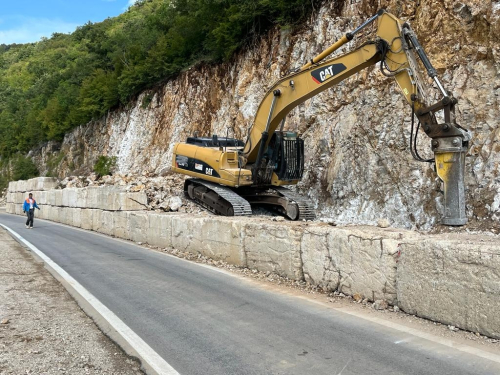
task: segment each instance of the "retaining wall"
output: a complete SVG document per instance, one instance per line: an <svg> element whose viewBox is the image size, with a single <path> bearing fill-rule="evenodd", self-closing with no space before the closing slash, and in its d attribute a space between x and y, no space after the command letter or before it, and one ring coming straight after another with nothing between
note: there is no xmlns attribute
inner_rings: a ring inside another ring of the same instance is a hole
<svg viewBox="0 0 500 375"><path fill-rule="evenodd" d="M7 211L13 213L22 214L22 205L29 193L33 193L35 199L39 205L87 209L97 209L109 211L129 211L144 210L147 204L147 195L143 192L126 192L122 188L113 186L107 186L80 188L74 188L56 189L57 185L57 180L53 178L48 178L42 177L24 181L20 181L10 182L7 197Z"/></svg>
<svg viewBox="0 0 500 375"><path fill-rule="evenodd" d="M114 187L53 190L54 182L50 180L38 181L16 182L9 186L7 212L21 214L27 186L41 189L33 192L42 209L37 214L41 218L130 240L164 248L169 247L227 261L235 265L273 272L294 279L305 280L326 290L337 290L349 295L359 294L371 300L384 299L390 303L399 305L406 312L500 339L500 240L499 236L473 235L460 233L437 235L425 235L400 229L368 227L337 227L315 222L277 222L264 219L231 218L148 212L143 210L146 200L145 193L128 193Z"/></svg>

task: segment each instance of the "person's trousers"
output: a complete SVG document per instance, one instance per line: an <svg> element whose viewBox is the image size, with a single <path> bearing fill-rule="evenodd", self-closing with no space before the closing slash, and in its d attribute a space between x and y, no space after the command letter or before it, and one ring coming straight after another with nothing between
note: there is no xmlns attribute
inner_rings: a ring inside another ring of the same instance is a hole
<svg viewBox="0 0 500 375"><path fill-rule="evenodd" d="M30 210L26 211L27 215L27 219L26 224L28 226L33 227L34 215L34 209L28 209Z"/></svg>

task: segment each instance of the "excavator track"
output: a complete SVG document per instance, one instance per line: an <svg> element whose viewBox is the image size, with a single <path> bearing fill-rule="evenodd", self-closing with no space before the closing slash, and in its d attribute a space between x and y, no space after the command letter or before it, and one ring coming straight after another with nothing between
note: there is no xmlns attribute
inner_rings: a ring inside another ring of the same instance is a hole
<svg viewBox="0 0 500 375"><path fill-rule="evenodd" d="M295 192L283 187L273 187L274 190L288 199L295 202L298 206L299 210L299 215L297 220L315 220L316 216L315 210L311 202L306 198Z"/></svg>
<svg viewBox="0 0 500 375"><path fill-rule="evenodd" d="M247 201L229 188L213 183L199 179L187 179L185 182L184 189L186 196L215 214L226 216L247 216L252 215L252 210L248 201Z"/></svg>
<svg viewBox="0 0 500 375"><path fill-rule="evenodd" d="M315 217L315 210L311 203L307 198L303 197L297 193L283 187L269 186L265 187L261 187L245 188L237 191L251 204L271 207L291 220L313 220Z"/></svg>

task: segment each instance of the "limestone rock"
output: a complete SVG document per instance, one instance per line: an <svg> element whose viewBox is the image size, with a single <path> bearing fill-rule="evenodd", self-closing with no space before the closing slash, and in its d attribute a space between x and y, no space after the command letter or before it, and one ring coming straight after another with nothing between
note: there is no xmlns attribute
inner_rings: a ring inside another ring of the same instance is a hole
<svg viewBox="0 0 500 375"><path fill-rule="evenodd" d="M178 211L179 209L183 204L183 203L180 197L174 196L175 197L170 197L167 201L168 206L171 212L172 211Z"/></svg>
<svg viewBox="0 0 500 375"><path fill-rule="evenodd" d="M117 156L117 173L150 176L154 174L168 178L174 143L184 141L196 131L203 135L220 134L245 139L259 104L272 82L296 68L373 15L378 8L373 1L329 1L318 8L307 24L293 32L271 31L251 47L242 50L229 62L222 64L201 64L183 72L156 90L143 92L132 105L112 111L102 119L77 127L66 135L60 146L51 142L31 154L41 171L47 171L47 161L60 152L66 155L57 170L61 178L69 175L71 161L79 167L78 173L91 171L99 155ZM306 139L305 174L298 186L299 192L307 193L318 207L318 217L333 218L338 226L347 223L376 225L380 217L390 218L392 227L430 229L436 226L443 210L439 184L431 165L414 162L409 153L410 110L393 80L382 75L376 67L371 67L303 103L289 113L284 130L298 131ZM500 118L498 65L500 61L500 9L497 2L469 0L459 2L430 0L425 2L386 0L383 7L411 24L443 83L458 99L457 122L471 130L472 138L465 173L469 228L499 228L500 212ZM424 158L430 156L429 140L422 131L417 146ZM340 52L349 51L363 43L369 36L358 36ZM152 105L145 109L141 106L145 95L152 95Z"/></svg>
<svg viewBox="0 0 500 375"><path fill-rule="evenodd" d="M385 219L379 219L377 223L377 226L381 228L386 228L390 227L390 223L389 220Z"/></svg>
<svg viewBox="0 0 500 375"><path fill-rule="evenodd" d="M145 189L145 185L141 184L142 185L138 185L131 187L129 191L133 192L137 192L142 191Z"/></svg>
<svg viewBox="0 0 500 375"><path fill-rule="evenodd" d="M376 300L373 305L373 308L376 310L385 310L387 309L389 305L388 305L387 301L383 300Z"/></svg>
<svg viewBox="0 0 500 375"><path fill-rule="evenodd" d="M406 312L474 332L487 333L489 337L500 338L500 316L498 312L500 308L500 247L497 242L498 237L486 236L479 242L471 242L465 235L459 236L450 236L428 237L424 240L409 244L402 244L397 270L397 298L399 306Z"/></svg>

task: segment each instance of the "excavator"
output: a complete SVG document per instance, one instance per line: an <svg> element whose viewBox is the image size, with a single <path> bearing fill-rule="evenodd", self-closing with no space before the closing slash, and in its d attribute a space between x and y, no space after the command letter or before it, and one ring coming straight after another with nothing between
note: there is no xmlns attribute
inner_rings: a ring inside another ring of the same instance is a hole
<svg viewBox="0 0 500 375"><path fill-rule="evenodd" d="M412 111L410 143L410 152L417 161L433 163L444 188L444 211L441 221L443 225L457 226L466 225L464 181L465 158L471 137L468 131L456 123L455 114L456 98L445 89L410 25L384 10L380 10L355 30L347 33L335 43L297 70L275 82L265 95L259 106L246 142L228 137L200 137L196 134L185 142L173 145L172 171L190 176L185 182L184 191L187 197L214 213L227 216L252 215L251 205L263 205L273 208L291 220L310 220L315 218L315 209L308 199L285 187L299 183L304 173L304 142L296 132L284 131L285 118L292 109L307 100L366 68L380 63L380 73L395 79ZM374 37L353 50L327 59L334 52L353 39L362 30L376 22ZM434 158L424 160L417 151L417 137L421 128L430 139ZM431 81L440 97L432 103L429 93ZM430 79L422 79L424 68ZM415 126L415 116L419 122Z"/></svg>

